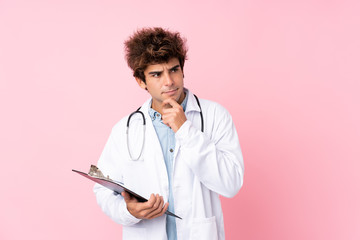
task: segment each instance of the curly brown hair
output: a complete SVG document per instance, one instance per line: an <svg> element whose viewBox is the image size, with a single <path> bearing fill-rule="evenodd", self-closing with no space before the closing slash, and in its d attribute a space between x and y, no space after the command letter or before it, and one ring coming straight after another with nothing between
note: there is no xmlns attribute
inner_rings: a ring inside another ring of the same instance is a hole
<svg viewBox="0 0 360 240"><path fill-rule="evenodd" d="M125 52L128 65L133 71L133 76L138 78L145 82L145 77L144 72L147 66L151 64L156 64L168 62L172 58L178 58L182 72L185 63L187 50L186 43L186 39L181 37L179 32L171 32L162 28L156 27L154 28L144 28L137 31L125 41Z"/></svg>

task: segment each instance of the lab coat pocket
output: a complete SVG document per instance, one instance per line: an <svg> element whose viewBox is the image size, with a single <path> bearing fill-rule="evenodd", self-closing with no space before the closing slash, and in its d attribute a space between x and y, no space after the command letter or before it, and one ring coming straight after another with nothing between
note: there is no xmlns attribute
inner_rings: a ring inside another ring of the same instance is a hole
<svg viewBox="0 0 360 240"><path fill-rule="evenodd" d="M207 218L195 218L193 221L190 232L190 239L193 240L217 240L218 238L216 219L214 215L213 217Z"/></svg>
<svg viewBox="0 0 360 240"><path fill-rule="evenodd" d="M145 228L135 227L133 226L129 227L125 227L124 225L123 230L123 239L147 239L146 236L146 230Z"/></svg>

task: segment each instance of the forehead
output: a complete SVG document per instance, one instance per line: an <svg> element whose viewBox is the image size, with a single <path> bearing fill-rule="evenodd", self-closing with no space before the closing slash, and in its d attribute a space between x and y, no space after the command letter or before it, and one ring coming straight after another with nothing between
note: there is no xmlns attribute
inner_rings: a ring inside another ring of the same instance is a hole
<svg viewBox="0 0 360 240"><path fill-rule="evenodd" d="M176 58L171 58L168 62L153 64L148 65L145 70L144 72L146 73L154 71L163 71L167 69L170 69L177 65L179 65L179 60Z"/></svg>

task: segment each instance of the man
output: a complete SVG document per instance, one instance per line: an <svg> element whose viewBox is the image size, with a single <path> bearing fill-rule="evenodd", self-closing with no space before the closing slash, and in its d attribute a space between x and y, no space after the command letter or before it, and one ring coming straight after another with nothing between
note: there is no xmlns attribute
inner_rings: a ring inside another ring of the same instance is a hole
<svg viewBox="0 0 360 240"><path fill-rule="evenodd" d="M136 198L126 192L119 195L99 185L95 185L94 190L98 203L104 212L116 222L123 225L123 239L197 239L224 239L224 222L219 195L232 198L242 186L244 169L242 156L236 131L230 115L223 107L216 103L207 100L199 99L184 87L184 66L187 50L184 41L179 34L159 28L146 28L138 31L125 42L127 61L139 86L150 93L151 98L142 105L138 112L124 118L114 126L98 163L100 170L111 178L124 183L127 187L148 199L148 202L138 202ZM181 217L180 219L164 214L167 210ZM142 113L145 119L145 126L143 122Z"/></svg>

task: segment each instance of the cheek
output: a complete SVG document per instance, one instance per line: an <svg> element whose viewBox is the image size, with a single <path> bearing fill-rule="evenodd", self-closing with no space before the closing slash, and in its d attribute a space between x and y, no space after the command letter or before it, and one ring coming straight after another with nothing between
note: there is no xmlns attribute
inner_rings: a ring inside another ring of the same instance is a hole
<svg viewBox="0 0 360 240"><path fill-rule="evenodd" d="M180 72L176 77L176 79L178 83L182 83L183 81L183 74Z"/></svg>
<svg viewBox="0 0 360 240"><path fill-rule="evenodd" d="M161 88L159 84L149 84L147 85L149 92L156 93L158 93L162 90L160 90Z"/></svg>

